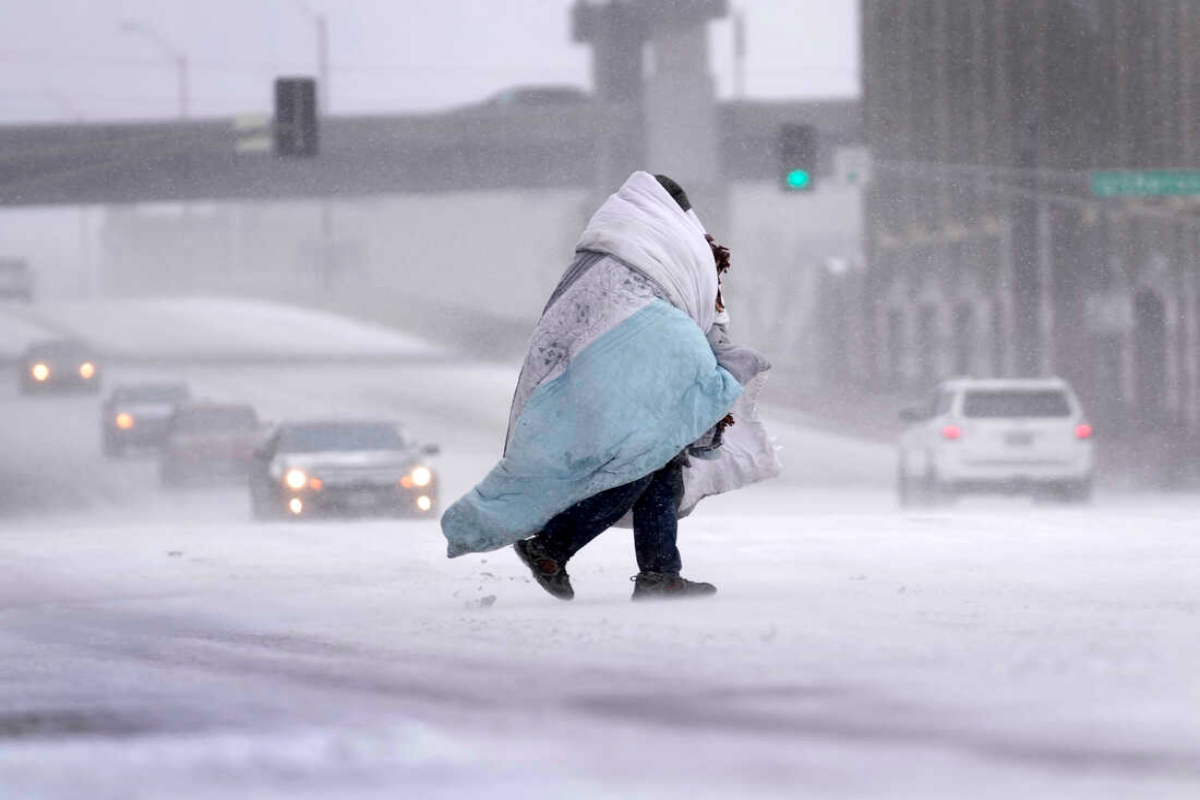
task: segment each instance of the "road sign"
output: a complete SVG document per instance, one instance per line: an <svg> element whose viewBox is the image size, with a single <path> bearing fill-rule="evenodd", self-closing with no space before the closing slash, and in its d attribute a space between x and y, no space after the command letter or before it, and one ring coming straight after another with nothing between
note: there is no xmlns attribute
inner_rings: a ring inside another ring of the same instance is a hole
<svg viewBox="0 0 1200 800"><path fill-rule="evenodd" d="M864 186L871 181L871 163L870 152L866 147L838 147L833 154L834 174L840 179L843 184L850 186Z"/></svg>
<svg viewBox="0 0 1200 800"><path fill-rule="evenodd" d="M271 118L265 114L246 114L233 117L233 127L235 134L235 153L260 153L269 152L272 146L271 131Z"/></svg>
<svg viewBox="0 0 1200 800"><path fill-rule="evenodd" d="M1131 196L1139 197L1192 195L1200 194L1200 171L1171 170L1143 171L1123 170L1125 171L1093 171L1090 176L1091 193L1098 197Z"/></svg>

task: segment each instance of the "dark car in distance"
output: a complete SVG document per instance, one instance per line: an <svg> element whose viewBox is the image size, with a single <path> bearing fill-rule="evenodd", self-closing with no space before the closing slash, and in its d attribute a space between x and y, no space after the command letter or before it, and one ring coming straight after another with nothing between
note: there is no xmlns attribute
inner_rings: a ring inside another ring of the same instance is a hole
<svg viewBox="0 0 1200 800"><path fill-rule="evenodd" d="M384 421L312 421L284 423L276 427L256 450L249 478L249 488L254 516L259 519L335 515L379 515L429 517L437 514L437 477L425 458L438 453L437 445L418 445L396 424Z"/></svg>
<svg viewBox="0 0 1200 800"><path fill-rule="evenodd" d="M101 385L100 371L95 354L84 344L66 339L33 343L27 348L18 365L21 393L28 394L51 392L77 392L98 393Z"/></svg>
<svg viewBox="0 0 1200 800"><path fill-rule="evenodd" d="M161 483L165 486L178 486L192 481L244 477L250 465L253 452L262 435L262 426L254 407L244 404L205 402L193 402L178 406L167 422L165 437L161 449L159 469Z"/></svg>
<svg viewBox="0 0 1200 800"><path fill-rule="evenodd" d="M24 259L10 258L0 258L0 299L9 299L18 300L28 303L33 300L34 277L28 263Z"/></svg>
<svg viewBox="0 0 1200 800"><path fill-rule="evenodd" d="M104 454L110 456L120 456L130 447L159 448L165 440L170 419L176 408L190 400L190 392L186 384L178 382L124 384L115 386L101 408L102 445Z"/></svg>
<svg viewBox="0 0 1200 800"><path fill-rule="evenodd" d="M485 101L485 105L490 107L523 108L555 106L574 106L585 105L591 102L592 98L584 89L571 85L530 85L510 87L494 94Z"/></svg>

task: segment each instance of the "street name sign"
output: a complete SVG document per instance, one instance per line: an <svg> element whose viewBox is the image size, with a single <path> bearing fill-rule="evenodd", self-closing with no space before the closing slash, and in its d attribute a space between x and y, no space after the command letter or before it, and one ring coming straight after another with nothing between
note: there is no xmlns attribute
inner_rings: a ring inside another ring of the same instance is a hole
<svg viewBox="0 0 1200 800"><path fill-rule="evenodd" d="M1200 194L1200 171L1172 170L1142 171L1123 170L1119 171L1094 171L1089 175L1092 196L1101 197L1131 196L1140 197L1192 195Z"/></svg>

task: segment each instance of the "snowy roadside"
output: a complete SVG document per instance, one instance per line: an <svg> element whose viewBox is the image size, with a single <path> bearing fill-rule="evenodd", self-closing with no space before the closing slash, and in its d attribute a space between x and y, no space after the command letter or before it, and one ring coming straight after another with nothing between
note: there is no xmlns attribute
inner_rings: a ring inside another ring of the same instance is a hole
<svg viewBox="0 0 1200 800"><path fill-rule="evenodd" d="M852 509L795 514L790 491L762 498L771 516L702 514L685 525L688 571L719 582L722 592L712 603L643 606L628 603L629 546L624 534L604 536L580 557L573 572L580 599L557 604L535 588L508 552L447 561L434 523L352 523L5 530L4 556L22 580L0 589L0 665L9 677L0 704L11 710L85 711L99 707L149 726L117 740L77 736L11 741L0 754L0 788L73 798L83 780L114 797L135 780L147 796L206 797L233 786L242 796L280 796L299 780L298 796L371 797L387 788L413 796L471 796L489 786L496 797L626 797L701 796L961 797L965 785L973 797L1192 797L1200 788L1199 643L1187 636L1200 604L1192 574L1200 543L1186 520L1196 507L1020 510L1003 508L911 516Z"/></svg>
<svg viewBox="0 0 1200 800"><path fill-rule="evenodd" d="M5 339L19 346L8 346L4 355L14 357L32 338L67 337L83 341L110 359L128 361L214 361L231 362L449 357L451 353L416 336L331 313L258 300L196 297L62 302L17 309L11 307L0 314L0 331L18 333Z"/></svg>
<svg viewBox="0 0 1200 800"><path fill-rule="evenodd" d="M158 493L151 461L105 461L98 452L94 399L61 397L34 404L4 394L0 408L23 424L4 429L2 445L57 499L74 487L102 498L82 509L0 520L0 798L319 797L696 798L1194 798L1200 789L1200 642L1196 638L1199 499L1183 496L1102 494L1094 507L1062 508L1009 500L974 500L934 512L899 513L891 496L892 448L810 428L780 409L764 410L788 469L775 481L705 502L681 528L686 573L720 586L716 599L681 605L631 605L632 554L627 531L606 533L571 564L579 599L566 605L547 598L508 551L447 561L436 521L249 523L244 488ZM499 456L515 367L402 361L391 365L182 367L180 371L203 395L251 401L270 420L336 414L397 418L444 449L437 462L446 498L467 490Z"/></svg>

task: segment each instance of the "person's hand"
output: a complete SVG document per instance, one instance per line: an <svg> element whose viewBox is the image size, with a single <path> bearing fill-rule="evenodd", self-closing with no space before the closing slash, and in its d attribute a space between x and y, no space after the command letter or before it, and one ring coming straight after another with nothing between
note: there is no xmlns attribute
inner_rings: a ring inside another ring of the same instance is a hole
<svg viewBox="0 0 1200 800"><path fill-rule="evenodd" d="M710 244L714 257L718 274L722 274L730 269L730 249L716 243L713 237L709 234L705 234L706 241Z"/></svg>
<svg viewBox="0 0 1200 800"><path fill-rule="evenodd" d="M727 247L717 244L710 234L705 234L706 241L710 244L713 254L718 276L718 288L715 308L718 314L724 312L725 308L721 294L720 288L722 275L730 269L730 251Z"/></svg>

